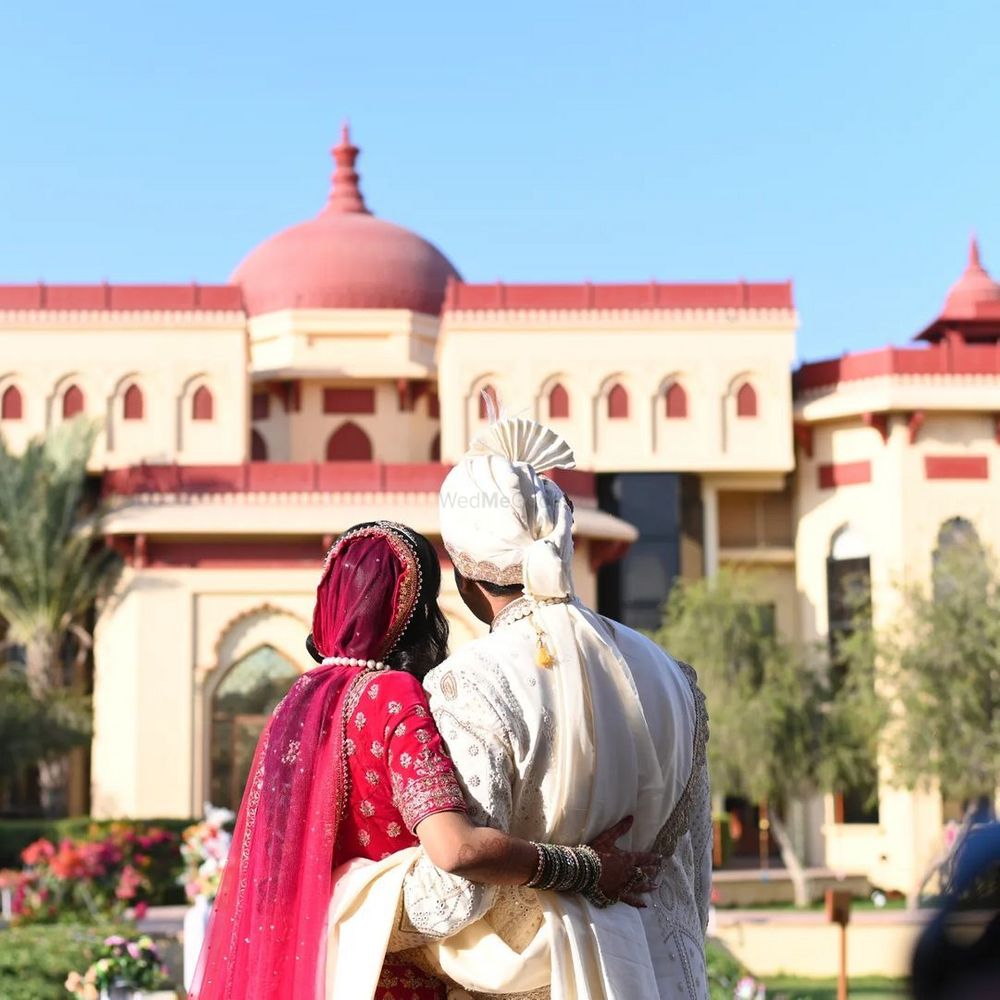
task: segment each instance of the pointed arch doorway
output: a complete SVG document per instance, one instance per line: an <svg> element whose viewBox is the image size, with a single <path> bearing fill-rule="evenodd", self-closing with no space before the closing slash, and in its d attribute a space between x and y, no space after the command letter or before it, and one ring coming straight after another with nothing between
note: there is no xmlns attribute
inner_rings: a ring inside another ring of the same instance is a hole
<svg viewBox="0 0 1000 1000"><path fill-rule="evenodd" d="M300 674L295 664L271 645L260 645L231 665L212 692L210 709L209 786L210 801L215 805L238 809L259 737L271 713Z"/></svg>

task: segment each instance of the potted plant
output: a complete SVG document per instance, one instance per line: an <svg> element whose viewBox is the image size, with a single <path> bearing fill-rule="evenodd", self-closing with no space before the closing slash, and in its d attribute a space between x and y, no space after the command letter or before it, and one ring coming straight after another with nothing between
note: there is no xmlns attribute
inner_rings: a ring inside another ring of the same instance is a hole
<svg viewBox="0 0 1000 1000"><path fill-rule="evenodd" d="M186 894L192 905L185 916L183 930L184 954L184 984L186 989L190 989L214 900L217 894L231 843L231 835L226 828L236 819L233 812L206 804L204 820L186 829L182 836L181 852L186 868L178 880L184 885Z"/></svg>
<svg viewBox="0 0 1000 1000"><path fill-rule="evenodd" d="M101 954L84 973L70 972L65 984L66 989L79 1000L176 1000L176 993L172 988L154 942L146 935L133 940L118 936L106 938Z"/></svg>

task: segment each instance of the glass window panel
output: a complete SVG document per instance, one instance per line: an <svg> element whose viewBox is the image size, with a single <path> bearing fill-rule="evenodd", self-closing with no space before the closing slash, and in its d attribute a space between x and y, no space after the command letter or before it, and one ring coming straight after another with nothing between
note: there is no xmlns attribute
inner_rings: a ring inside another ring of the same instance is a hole
<svg viewBox="0 0 1000 1000"><path fill-rule="evenodd" d="M210 742L210 787L213 804L233 808L238 807L251 764L257 740L268 718L299 674L296 666L271 646L263 646L247 655L232 666L216 688L212 698L212 712Z"/></svg>

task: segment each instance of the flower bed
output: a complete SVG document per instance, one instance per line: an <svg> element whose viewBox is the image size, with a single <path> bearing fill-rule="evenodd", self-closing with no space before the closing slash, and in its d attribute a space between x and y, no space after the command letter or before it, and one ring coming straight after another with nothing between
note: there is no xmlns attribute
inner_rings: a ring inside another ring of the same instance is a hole
<svg viewBox="0 0 1000 1000"><path fill-rule="evenodd" d="M176 881L179 859L178 836L157 826L138 830L131 824L111 824L104 832L94 828L89 837L78 839L66 837L57 843L43 838L28 845L21 853L23 869L0 872L0 886L12 891L14 924L115 920L122 918L128 913L141 918L149 904L163 894L164 887Z"/></svg>
<svg viewBox="0 0 1000 1000"><path fill-rule="evenodd" d="M99 1000L100 993L116 986L127 986L137 990L151 991L170 988L167 968L163 964L153 939L145 935L130 939L123 935L111 935L106 938L96 958L83 973L74 970L69 973L64 988L78 1000Z"/></svg>
<svg viewBox="0 0 1000 1000"><path fill-rule="evenodd" d="M75 839L94 839L105 834L115 827L124 826L139 832L151 827L161 828L179 836L195 820L171 818L114 819L100 820L86 816L58 819L0 819L0 868L10 868L20 865L20 853L30 844L40 839L46 839L56 843L66 838Z"/></svg>

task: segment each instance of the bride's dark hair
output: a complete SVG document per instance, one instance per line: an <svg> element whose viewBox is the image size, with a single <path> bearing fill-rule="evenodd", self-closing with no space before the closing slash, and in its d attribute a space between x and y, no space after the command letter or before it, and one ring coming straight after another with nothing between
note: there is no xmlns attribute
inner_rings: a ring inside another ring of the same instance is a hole
<svg viewBox="0 0 1000 1000"><path fill-rule="evenodd" d="M383 660L389 668L409 672L422 681L428 672L447 657L449 629L448 623L438 604L441 580L440 562L432 543L423 535L407 526L382 522L366 522L355 526L350 530L378 525L394 532L414 551L419 565L422 580L419 597L410 621L394 648ZM306 648L314 660L321 663L323 658L317 649L310 633L306 640Z"/></svg>

